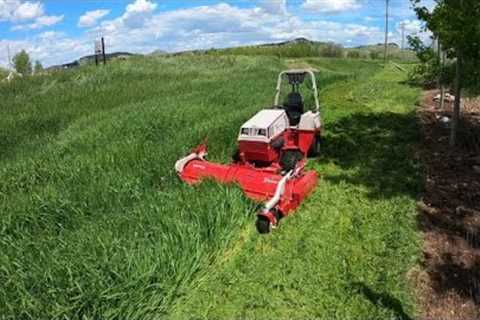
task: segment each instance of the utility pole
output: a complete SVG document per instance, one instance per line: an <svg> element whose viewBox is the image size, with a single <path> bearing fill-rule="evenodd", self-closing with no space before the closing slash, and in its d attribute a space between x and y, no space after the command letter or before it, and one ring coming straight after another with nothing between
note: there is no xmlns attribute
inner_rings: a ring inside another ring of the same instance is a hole
<svg viewBox="0 0 480 320"><path fill-rule="evenodd" d="M389 17L389 0L386 0L386 6L385 17L386 15L385 22L385 38L384 57L384 64L386 65L387 60L388 48L388 37L389 21L388 23Z"/></svg>
<svg viewBox="0 0 480 320"><path fill-rule="evenodd" d="M400 24L401 28L401 38L402 36L401 43L401 50L400 55L403 60L405 57L404 51L405 49L405 23L403 22Z"/></svg>
<svg viewBox="0 0 480 320"><path fill-rule="evenodd" d="M11 45L7 44L7 52L8 66L11 70L12 67L11 59L10 50L10 46Z"/></svg>

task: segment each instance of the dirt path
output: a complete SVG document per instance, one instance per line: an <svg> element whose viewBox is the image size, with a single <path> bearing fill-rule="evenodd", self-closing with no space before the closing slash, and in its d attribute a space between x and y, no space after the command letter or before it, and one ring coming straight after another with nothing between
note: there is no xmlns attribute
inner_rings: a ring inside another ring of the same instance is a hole
<svg viewBox="0 0 480 320"><path fill-rule="evenodd" d="M480 101L466 100L462 117L462 127L458 147L451 151L448 146L448 137L452 106L447 103L445 112L438 110L433 100L434 92L426 92L423 102L418 114L422 127L423 139L421 155L425 168L425 193L418 204L419 214L418 224L424 235L423 256L423 269L419 274L417 280L423 319L480 319L480 112Z"/></svg>

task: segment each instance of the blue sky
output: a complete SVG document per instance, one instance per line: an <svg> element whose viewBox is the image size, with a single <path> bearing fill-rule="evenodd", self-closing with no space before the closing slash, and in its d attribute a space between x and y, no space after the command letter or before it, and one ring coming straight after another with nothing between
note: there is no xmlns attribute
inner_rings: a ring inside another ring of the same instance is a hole
<svg viewBox="0 0 480 320"><path fill-rule="evenodd" d="M45 65L65 63L87 54L92 54L94 40L102 35L106 38L107 51L123 51L147 53L157 49L171 52L183 50L225 47L288 40L298 37L321 41L334 41L345 46L353 46L383 42L385 0L195 0L185 1L163 0L47 0L0 0L0 66L8 66L8 51L12 55L22 49L28 50L33 59L38 59ZM420 33L421 26L410 7L410 0L390 0L391 17L389 21L391 41L400 43L400 24L404 23L407 34ZM422 0L428 8L433 6L433 0Z"/></svg>

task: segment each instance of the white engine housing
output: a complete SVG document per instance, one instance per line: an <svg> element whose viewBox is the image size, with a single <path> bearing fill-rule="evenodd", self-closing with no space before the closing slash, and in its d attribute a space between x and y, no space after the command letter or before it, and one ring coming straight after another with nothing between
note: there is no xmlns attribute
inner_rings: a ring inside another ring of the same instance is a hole
<svg viewBox="0 0 480 320"><path fill-rule="evenodd" d="M260 111L241 126L238 138L239 141L253 141L270 143L269 142L281 134L289 127L289 123L287 115L285 111L281 109L265 109Z"/></svg>
<svg viewBox="0 0 480 320"><path fill-rule="evenodd" d="M286 129L290 127L288 117L284 109L265 109L260 111L254 116L242 125L239 132L238 141L252 141L269 143L275 138L282 134ZM321 126L320 113L309 111L302 115L298 126L292 127L301 130L307 130L314 131L320 129Z"/></svg>
<svg viewBox="0 0 480 320"><path fill-rule="evenodd" d="M309 111L304 113L301 117L298 127L298 129L303 130L310 130L314 131L315 130L320 129L321 125L320 114L319 112L315 112Z"/></svg>

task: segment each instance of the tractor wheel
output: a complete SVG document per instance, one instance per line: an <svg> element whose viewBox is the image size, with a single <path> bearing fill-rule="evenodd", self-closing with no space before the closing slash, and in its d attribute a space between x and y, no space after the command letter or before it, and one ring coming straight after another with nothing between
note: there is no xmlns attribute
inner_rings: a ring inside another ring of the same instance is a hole
<svg viewBox="0 0 480 320"><path fill-rule="evenodd" d="M289 171L294 169L296 165L297 162L303 158L303 155L301 151L297 150L286 150L282 155L280 161L280 165L284 171L288 172Z"/></svg>
<svg viewBox="0 0 480 320"><path fill-rule="evenodd" d="M238 163L236 162L240 162L240 150L237 148L236 148L232 156L232 158L233 162Z"/></svg>
<svg viewBox="0 0 480 320"><path fill-rule="evenodd" d="M271 232L272 228L272 224L268 218L262 216L258 216L256 222L256 227L257 231L261 234L267 234Z"/></svg>
<svg viewBox="0 0 480 320"><path fill-rule="evenodd" d="M316 135L312 144L308 152L308 156L311 157L316 157L320 155L321 149L321 139L319 135Z"/></svg>

